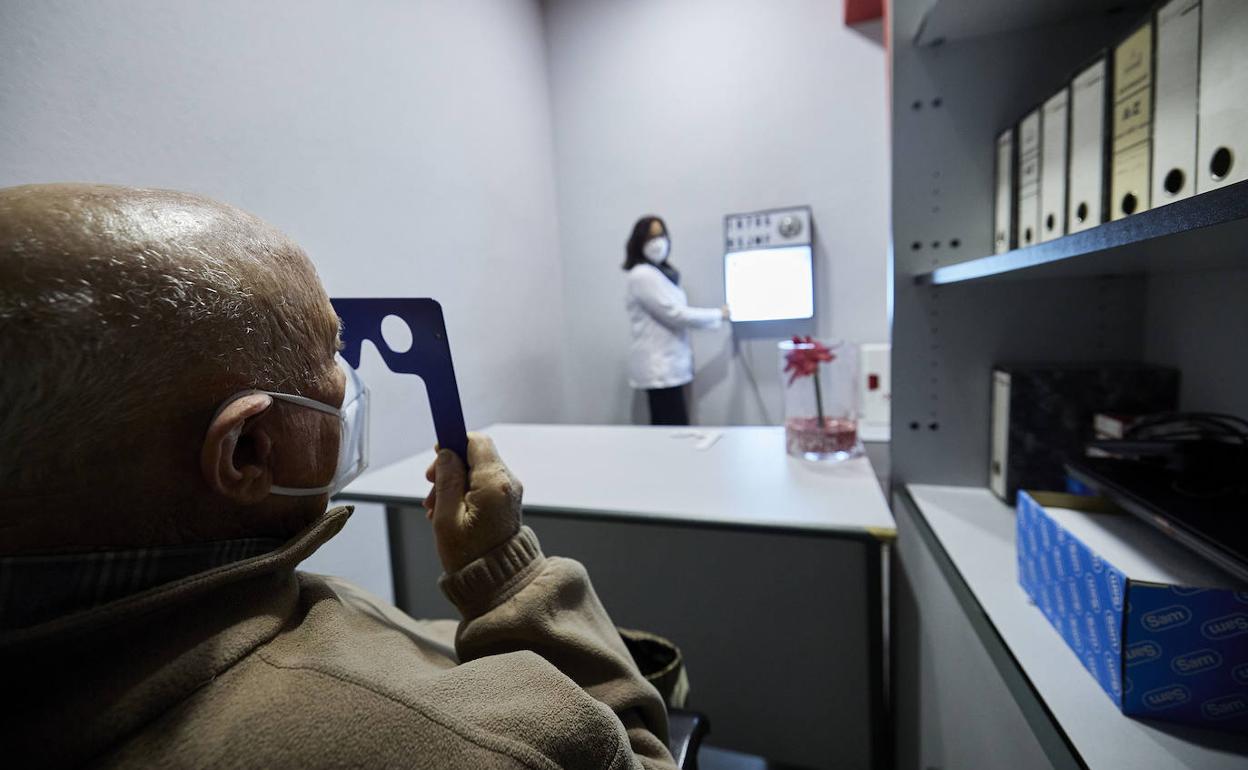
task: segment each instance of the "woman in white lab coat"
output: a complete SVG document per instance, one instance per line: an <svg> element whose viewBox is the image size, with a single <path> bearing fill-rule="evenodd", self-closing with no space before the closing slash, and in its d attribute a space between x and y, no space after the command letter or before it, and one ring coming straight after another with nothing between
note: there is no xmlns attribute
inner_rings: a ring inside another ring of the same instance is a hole
<svg viewBox="0 0 1248 770"><path fill-rule="evenodd" d="M680 273L668 262L670 239L665 223L658 216L644 216L636 222L626 247L627 295L626 304L632 336L628 362L629 383L633 388L647 391L652 425L688 425L689 420L684 388L693 378L693 364L688 332L692 328L715 328L730 317L728 308L698 308L689 306L685 292L679 287Z"/></svg>

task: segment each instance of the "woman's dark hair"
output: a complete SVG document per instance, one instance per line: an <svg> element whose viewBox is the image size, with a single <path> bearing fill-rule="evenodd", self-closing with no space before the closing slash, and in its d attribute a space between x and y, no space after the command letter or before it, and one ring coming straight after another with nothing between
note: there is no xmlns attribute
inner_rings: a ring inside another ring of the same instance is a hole
<svg viewBox="0 0 1248 770"><path fill-rule="evenodd" d="M657 222L661 227L663 236L668 237L670 249L670 234L663 219L654 215L646 215L636 221L626 245L626 260L622 267L627 271L640 264L653 264L645 256L643 252L643 246L651 237L650 232L653 223ZM654 265L675 284L679 284L680 273L669 261L659 265Z"/></svg>

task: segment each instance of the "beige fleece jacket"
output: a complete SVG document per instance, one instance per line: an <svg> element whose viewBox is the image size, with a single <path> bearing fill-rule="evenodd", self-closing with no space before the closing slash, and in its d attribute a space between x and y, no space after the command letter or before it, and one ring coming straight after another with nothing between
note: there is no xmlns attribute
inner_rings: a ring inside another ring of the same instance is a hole
<svg viewBox="0 0 1248 770"><path fill-rule="evenodd" d="M443 589L464 615L463 623L418 621L341 580L294 571L297 564L340 530L352 510L337 507L275 552L222 567L31 628L0 634L0 686L7 716L0 720L0 753L7 767L121 766L150 767L671 768L664 703L635 667L579 562L545 557L528 527L484 557L442 580Z"/></svg>

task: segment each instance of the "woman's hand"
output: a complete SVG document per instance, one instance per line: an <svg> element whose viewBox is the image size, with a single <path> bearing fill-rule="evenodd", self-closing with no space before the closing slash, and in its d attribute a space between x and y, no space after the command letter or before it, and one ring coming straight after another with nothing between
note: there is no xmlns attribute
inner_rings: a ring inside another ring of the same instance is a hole
<svg viewBox="0 0 1248 770"><path fill-rule="evenodd" d="M721 308L721 313L723 320L730 321L731 319L731 311L729 305L723 305Z"/></svg>
<svg viewBox="0 0 1248 770"><path fill-rule="evenodd" d="M456 571L505 542L520 530L523 487L500 459L491 438L472 432L469 436L468 458L471 469L466 478L464 464L454 452L442 448L425 476L434 486L424 501L428 517L432 523L438 555L447 574Z"/></svg>

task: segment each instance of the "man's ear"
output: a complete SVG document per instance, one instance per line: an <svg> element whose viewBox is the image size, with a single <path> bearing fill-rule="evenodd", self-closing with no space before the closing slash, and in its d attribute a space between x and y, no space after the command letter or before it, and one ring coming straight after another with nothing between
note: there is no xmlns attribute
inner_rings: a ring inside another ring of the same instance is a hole
<svg viewBox="0 0 1248 770"><path fill-rule="evenodd" d="M257 503L269 495L273 474L272 438L260 420L255 419L271 407L273 400L268 394L252 393L232 401L217 414L208 428L201 451L201 468L205 481L214 492L236 503L247 505Z"/></svg>

